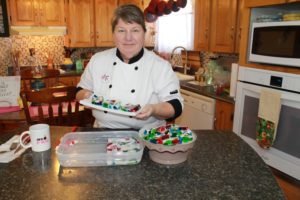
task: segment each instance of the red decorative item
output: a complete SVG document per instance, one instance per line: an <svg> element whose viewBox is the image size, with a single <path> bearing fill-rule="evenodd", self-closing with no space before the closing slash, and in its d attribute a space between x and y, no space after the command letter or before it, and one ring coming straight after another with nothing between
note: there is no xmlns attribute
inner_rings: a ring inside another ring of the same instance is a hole
<svg viewBox="0 0 300 200"><path fill-rule="evenodd" d="M173 1L175 0L170 0L167 2L164 0L151 0L148 6L144 11L145 20L150 23L156 21L159 16L170 14L172 11L175 12L179 11L180 9L185 7L187 3L187 0L181 0Z"/></svg>
<svg viewBox="0 0 300 200"><path fill-rule="evenodd" d="M166 13L166 15L171 13L173 4L173 2L169 1L168 1L165 6L164 13L165 15Z"/></svg>
<svg viewBox="0 0 300 200"><path fill-rule="evenodd" d="M169 2L172 6L172 11L176 12L179 11L180 8L175 4L177 3L172 0L169 0L168 4Z"/></svg>
<svg viewBox="0 0 300 200"><path fill-rule="evenodd" d="M157 6L160 1L161 0L151 0L147 8L145 8L149 11L146 11L152 14L155 14L156 15Z"/></svg>
<svg viewBox="0 0 300 200"><path fill-rule="evenodd" d="M176 2L176 6L182 8L184 8L186 6L187 2L187 0L177 0Z"/></svg>
<svg viewBox="0 0 300 200"><path fill-rule="evenodd" d="M157 19L157 15L151 13L147 7L144 11L144 15L146 22L147 22L151 23L156 21Z"/></svg>
<svg viewBox="0 0 300 200"><path fill-rule="evenodd" d="M164 12L166 6L166 2L165 1L161 1L157 4L156 11L157 16L161 16L165 13Z"/></svg>

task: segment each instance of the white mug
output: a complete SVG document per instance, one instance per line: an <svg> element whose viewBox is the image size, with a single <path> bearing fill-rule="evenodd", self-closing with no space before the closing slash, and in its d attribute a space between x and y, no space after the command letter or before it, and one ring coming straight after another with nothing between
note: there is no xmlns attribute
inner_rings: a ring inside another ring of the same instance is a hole
<svg viewBox="0 0 300 200"><path fill-rule="evenodd" d="M20 143L22 147L27 148L32 148L32 151L36 152L40 152L48 150L51 148L50 133L50 129L48 124L37 124L29 127L29 131L27 131L23 132L20 136ZM29 135L30 139L30 142L26 143L24 143L24 135Z"/></svg>

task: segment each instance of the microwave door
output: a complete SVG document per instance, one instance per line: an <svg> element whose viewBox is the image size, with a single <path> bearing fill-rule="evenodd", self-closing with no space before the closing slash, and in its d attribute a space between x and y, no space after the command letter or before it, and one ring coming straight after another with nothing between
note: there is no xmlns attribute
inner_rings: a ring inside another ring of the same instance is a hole
<svg viewBox="0 0 300 200"><path fill-rule="evenodd" d="M237 82L237 92L235 108L233 131L245 141L262 157L267 164L300 180L300 112L300 94L278 90L275 90L281 93L281 103L282 103L280 116L278 124L276 138L272 147L267 150L261 148L256 142L256 122L258 113L260 90L265 87L241 82Z"/></svg>
<svg viewBox="0 0 300 200"><path fill-rule="evenodd" d="M251 30L251 36L249 54L248 61L259 63L273 64L278 65L300 67L300 23L297 21L291 21L287 22L271 22L257 23L253 23Z"/></svg>

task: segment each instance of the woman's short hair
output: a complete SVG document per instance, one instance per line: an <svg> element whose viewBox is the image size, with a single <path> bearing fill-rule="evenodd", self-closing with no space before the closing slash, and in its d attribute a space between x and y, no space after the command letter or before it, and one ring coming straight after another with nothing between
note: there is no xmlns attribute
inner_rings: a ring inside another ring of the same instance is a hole
<svg viewBox="0 0 300 200"><path fill-rule="evenodd" d="M146 33L146 28L144 19L144 15L141 9L137 6L133 4L125 4L121 6L119 6L115 11L112 20L111 24L112 26L112 32L114 32L116 26L120 18L121 19L128 23L132 23L134 22L142 26L143 29Z"/></svg>

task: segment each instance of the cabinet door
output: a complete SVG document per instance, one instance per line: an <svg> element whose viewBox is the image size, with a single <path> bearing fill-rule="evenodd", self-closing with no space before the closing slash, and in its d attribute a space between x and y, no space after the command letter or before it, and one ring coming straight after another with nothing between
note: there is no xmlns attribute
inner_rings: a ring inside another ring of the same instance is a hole
<svg viewBox="0 0 300 200"><path fill-rule="evenodd" d="M232 131L233 125L234 106L233 104L226 102L218 100L216 101L215 116L215 129L217 130L228 131Z"/></svg>
<svg viewBox="0 0 300 200"><path fill-rule="evenodd" d="M111 25L111 21L113 14L114 10L116 9L118 4L117 0L109 0L111 1L103 0L96 0L95 3L95 18L96 23L95 27L96 29L96 46L113 46L114 44L112 30Z"/></svg>
<svg viewBox="0 0 300 200"><path fill-rule="evenodd" d="M239 0L238 3L238 9L236 28L236 34L235 43L236 41L235 48L235 53L238 54L239 52L241 36L242 28L242 16L243 18L242 13L243 13L242 11L244 7L244 0Z"/></svg>
<svg viewBox="0 0 300 200"><path fill-rule="evenodd" d="M194 45L194 49L197 50L208 51L209 49L209 31L210 15L211 1L209 0L199 0L195 1L195 20Z"/></svg>
<svg viewBox="0 0 300 200"><path fill-rule="evenodd" d="M245 3L245 7L255 7L266 6L270 5L279 4L285 3L288 1L286 0L246 0ZM290 1L292 0L288 0Z"/></svg>
<svg viewBox="0 0 300 200"><path fill-rule="evenodd" d="M143 7L143 0L119 0L119 4L117 5L130 4L134 4L138 6L142 9Z"/></svg>
<svg viewBox="0 0 300 200"><path fill-rule="evenodd" d="M69 46L72 47L91 47L95 45L94 24L94 0L69 0L68 9L69 16L68 17L68 28ZM104 9L103 11L98 10L97 12L104 12Z"/></svg>
<svg viewBox="0 0 300 200"><path fill-rule="evenodd" d="M37 10L38 4L37 6L38 2L35 0L11 0L9 1L11 20L11 25L15 25L28 26L37 25L38 23L38 8Z"/></svg>
<svg viewBox="0 0 300 200"><path fill-rule="evenodd" d="M41 25L50 26L61 26L65 25L65 20L64 1L60 0L40 0L39 9L40 7L40 23Z"/></svg>
<svg viewBox="0 0 300 200"><path fill-rule="evenodd" d="M210 50L214 52L225 52L230 53L234 52L235 44L236 19L237 11L237 0L230 0L226 1L222 0L213 0L212 3L211 27L210 42Z"/></svg>

